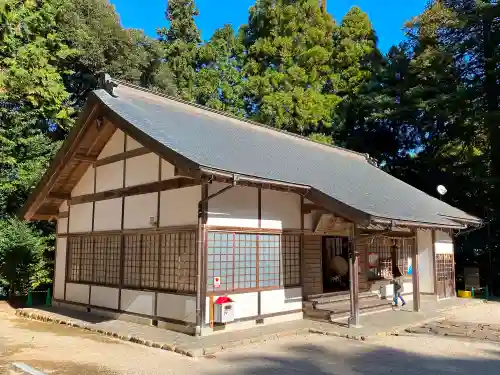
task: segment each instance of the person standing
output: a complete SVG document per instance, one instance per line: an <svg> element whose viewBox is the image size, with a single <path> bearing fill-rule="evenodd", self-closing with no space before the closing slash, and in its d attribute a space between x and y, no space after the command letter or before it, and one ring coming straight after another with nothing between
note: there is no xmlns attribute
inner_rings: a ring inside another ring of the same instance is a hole
<svg viewBox="0 0 500 375"><path fill-rule="evenodd" d="M393 285L394 289L393 294L393 298L394 306L398 308L398 303L400 298L403 307L407 304L406 303L401 293L403 282L402 274L399 268L397 266L393 268L393 279L391 282Z"/></svg>

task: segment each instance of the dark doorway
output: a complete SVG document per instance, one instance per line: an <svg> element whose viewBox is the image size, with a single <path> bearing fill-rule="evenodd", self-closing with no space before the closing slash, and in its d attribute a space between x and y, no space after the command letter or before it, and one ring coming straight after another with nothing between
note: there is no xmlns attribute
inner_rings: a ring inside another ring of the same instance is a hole
<svg viewBox="0 0 500 375"><path fill-rule="evenodd" d="M349 291L348 253L349 240L348 237L326 236L322 240L323 288L323 292L326 293L341 291Z"/></svg>

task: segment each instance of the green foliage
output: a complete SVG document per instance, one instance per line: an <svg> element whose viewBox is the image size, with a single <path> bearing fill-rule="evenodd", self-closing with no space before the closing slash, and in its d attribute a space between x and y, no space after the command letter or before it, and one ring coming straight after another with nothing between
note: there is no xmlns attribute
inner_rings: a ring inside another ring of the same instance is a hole
<svg viewBox="0 0 500 375"><path fill-rule="evenodd" d="M286 1L282 0L259 0L251 7L248 24L242 28L241 35L245 49L245 63L243 69L245 77L245 101L247 113L257 120L275 127L306 135L321 129L331 127L333 111L341 99L332 91L328 90L333 72L331 62L334 47L333 37L336 26L330 15L320 9L317 0Z"/></svg>
<svg viewBox="0 0 500 375"><path fill-rule="evenodd" d="M341 145L371 155L395 175L433 195L437 183L449 186L446 200L472 213L492 220L490 237L483 230L462 239L459 245L472 257L498 247L500 228L500 88L500 8L495 0L432 0L425 11L406 23L406 38L383 57L377 47L377 37L367 14L353 6L337 25L318 0L259 0L250 8L248 22L236 32L228 25L219 28L208 41L202 42L195 20L198 13L194 0L169 0L165 14L168 26L158 29L158 39L148 37L140 30L124 29L114 8L107 0L62 0L28 1L5 0L0 3L0 228L8 234L1 247L11 249L18 245L50 249L52 227L36 223L37 232L12 219L43 172L69 129L90 91L96 88L98 74L104 72L145 87L306 136L318 142ZM48 263L33 261L28 268L9 268L9 277L12 283L12 269L18 270L23 289L27 284L25 270L41 276ZM20 254L32 260L39 257L23 250ZM500 264L497 251L493 257Z"/></svg>
<svg viewBox="0 0 500 375"><path fill-rule="evenodd" d="M40 285L51 281L49 270L47 266L44 254L48 246L44 238L30 228L28 224L15 219L4 219L0 221L0 283L8 286L11 293L23 293L27 292L28 288L35 288Z"/></svg>
<svg viewBox="0 0 500 375"><path fill-rule="evenodd" d="M198 46L201 41L200 33L195 24L194 17L198 15L198 11L193 0L169 0L165 14L169 24L168 28L164 27L158 30L158 35L164 46L164 56L167 63L168 70L170 71L174 80L177 90L176 94L182 98L189 101L194 100L194 96L197 64L197 54Z"/></svg>

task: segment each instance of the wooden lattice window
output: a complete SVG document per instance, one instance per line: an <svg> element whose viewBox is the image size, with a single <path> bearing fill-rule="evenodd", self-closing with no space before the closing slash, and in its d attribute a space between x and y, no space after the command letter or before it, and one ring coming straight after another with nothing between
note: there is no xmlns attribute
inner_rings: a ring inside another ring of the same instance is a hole
<svg viewBox="0 0 500 375"><path fill-rule="evenodd" d="M296 286L300 285L301 274L300 265L301 265L300 260L301 236L297 235L283 235L282 238L283 266L283 277L285 286Z"/></svg>
<svg viewBox="0 0 500 375"><path fill-rule="evenodd" d="M454 258L453 254L436 254L436 263L437 281L445 281L454 279Z"/></svg>
<svg viewBox="0 0 500 375"><path fill-rule="evenodd" d="M389 279L392 278L392 251L395 245L398 260L397 264L403 276L408 276L409 266L412 255L413 240L412 238L382 237L376 237L365 241L368 241L367 249L370 256L374 255L377 261L375 266L370 266L370 277L380 277Z"/></svg>
<svg viewBox="0 0 500 375"><path fill-rule="evenodd" d="M259 269L259 287L270 287L274 286L279 287L282 283L282 273L280 269L281 261L281 254L280 235L258 235L259 259L258 265Z"/></svg>
<svg viewBox="0 0 500 375"><path fill-rule="evenodd" d="M68 281L73 282L79 282L80 280L81 259L82 255L81 237L68 237L67 241L67 275Z"/></svg>
<svg viewBox="0 0 500 375"><path fill-rule="evenodd" d="M142 253L141 260L142 264L141 269L140 281L140 285L142 288L151 289L158 288L158 276L159 254L159 247L160 235L156 234L151 235L142 235L141 246Z"/></svg>
<svg viewBox="0 0 500 375"><path fill-rule="evenodd" d="M164 233L162 237L160 248L160 278L159 285L160 289L169 290L176 290L177 286L176 270L178 261L179 233Z"/></svg>
<svg viewBox="0 0 500 375"><path fill-rule="evenodd" d="M279 287L283 285L282 256L280 235L264 234L253 234L226 232L209 232L207 236L207 292L215 292L253 290L272 287ZM215 285L215 278L219 278L220 285Z"/></svg>
<svg viewBox="0 0 500 375"><path fill-rule="evenodd" d="M124 259L123 282L124 286L136 288L140 288L141 284L141 259L142 255L141 242L141 234L133 234L129 235L124 235Z"/></svg>
<svg viewBox="0 0 500 375"><path fill-rule="evenodd" d="M196 239L195 232L182 232L178 234L179 236L178 268L177 281L177 291L182 292L196 292L196 272L197 268L196 263Z"/></svg>
<svg viewBox="0 0 500 375"><path fill-rule="evenodd" d="M80 238L81 242L81 256L80 273L80 277L79 282L93 282L92 271L93 255L92 251L93 247L93 238L89 236L84 236Z"/></svg>

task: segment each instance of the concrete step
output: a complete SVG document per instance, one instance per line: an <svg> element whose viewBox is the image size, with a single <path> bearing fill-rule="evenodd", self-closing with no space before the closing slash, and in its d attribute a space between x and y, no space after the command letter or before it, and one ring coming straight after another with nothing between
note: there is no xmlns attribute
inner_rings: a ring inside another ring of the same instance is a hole
<svg viewBox="0 0 500 375"><path fill-rule="evenodd" d="M332 303L320 305L316 305L315 308L307 307L304 308L304 316L309 319L328 322L349 315L350 311L350 300L346 301L339 301ZM391 307L392 301L380 299L381 298L371 299L366 298L364 299L360 299L359 303L360 313L374 312L377 311L384 310Z"/></svg>
<svg viewBox="0 0 500 375"><path fill-rule="evenodd" d="M321 295L317 297L311 295L304 304L304 308L306 305L318 308L323 305L340 302L350 301L350 297L349 292L340 292L338 293ZM376 300L380 300L378 294L369 291L367 292L363 292L359 293L359 300L372 299Z"/></svg>

